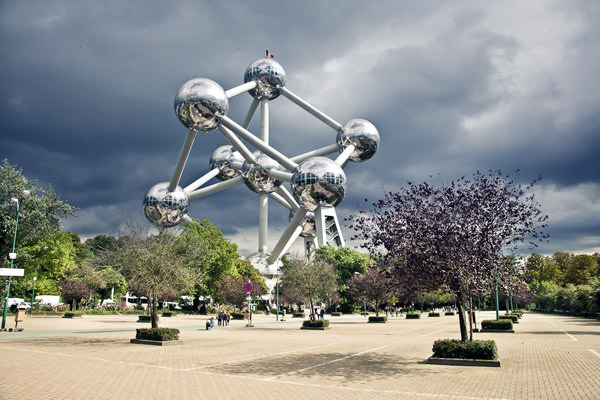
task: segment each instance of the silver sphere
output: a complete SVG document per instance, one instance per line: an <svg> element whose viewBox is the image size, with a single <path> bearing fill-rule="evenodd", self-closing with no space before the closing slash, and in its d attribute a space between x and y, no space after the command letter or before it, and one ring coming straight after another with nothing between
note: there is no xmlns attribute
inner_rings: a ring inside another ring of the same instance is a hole
<svg viewBox="0 0 600 400"><path fill-rule="evenodd" d="M210 170L217 168L221 171L216 177L218 180L225 181L234 178L240 175L241 171L238 169L231 167L231 163L236 162L243 163L244 159L240 153L235 150L231 145L223 145L214 150L210 158Z"/></svg>
<svg viewBox="0 0 600 400"><path fill-rule="evenodd" d="M286 82L286 73L282 66L275 60L268 58L262 58L251 63L246 69L244 77L244 83L252 81L256 81L257 87L249 92L254 97L259 100L264 99L272 100L280 95L279 87L284 87Z"/></svg>
<svg viewBox="0 0 600 400"><path fill-rule="evenodd" d="M380 140L379 134L375 126L367 120L361 119L352 119L343 126L343 130L337 133L337 142L340 153L347 148L351 144L355 145L355 149L349 157L350 161L359 162L370 159L374 155L378 148Z"/></svg>
<svg viewBox="0 0 600 400"><path fill-rule="evenodd" d="M206 132L214 129L218 126L219 118L227 114L229 106L227 97L223 88L218 84L210 79L202 78L197 78L185 82L181 87L175 98L174 105L176 114L182 123L190 130Z"/></svg>
<svg viewBox="0 0 600 400"><path fill-rule="evenodd" d="M245 161L242 167L242 176L247 187L254 192L261 194L266 194L274 192L282 183L282 181L268 175L268 171L274 169L285 171L278 163L262 152L257 151L253 153L256 159L256 162L251 162Z"/></svg>
<svg viewBox="0 0 600 400"><path fill-rule="evenodd" d="M187 214L189 206L189 198L183 189L179 186L174 190L170 192L167 191L169 182L162 182L151 187L144 198L144 213L147 219L154 224L167 228L176 226L183 221L183 217Z"/></svg>
<svg viewBox="0 0 600 400"><path fill-rule="evenodd" d="M303 228L299 236L306 237L316 237L316 227L315 216L313 212L308 211L304 217L302 223ZM290 210L289 218L290 223L296 213L292 210Z"/></svg>
<svg viewBox="0 0 600 400"><path fill-rule="evenodd" d="M278 275L278 270L282 265L281 259L270 265L267 260L270 256L270 253L255 252L245 259L250 262L263 276L274 275Z"/></svg>
<svg viewBox="0 0 600 400"><path fill-rule="evenodd" d="M312 157L301 162L291 178L291 185L294 197L306 210L314 212L320 206L328 206L335 207L341 202L345 194L346 188L346 176L342 168L331 159L324 157Z"/></svg>

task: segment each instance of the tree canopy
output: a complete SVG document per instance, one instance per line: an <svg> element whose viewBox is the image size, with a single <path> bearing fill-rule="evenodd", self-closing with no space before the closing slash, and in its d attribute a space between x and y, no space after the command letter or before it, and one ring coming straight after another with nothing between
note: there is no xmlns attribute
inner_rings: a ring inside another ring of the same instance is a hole
<svg viewBox="0 0 600 400"><path fill-rule="evenodd" d="M477 171L471 178L462 177L445 185L437 185L425 182L418 184L409 182L408 186L395 193L387 192L383 199L373 203L373 210L369 213L363 212L350 218L353 227L358 233L355 238L364 240L364 246L371 252L376 253L384 249L387 261L394 266L396 275L403 278L406 283L415 287L428 289L447 288L457 297L462 340L467 340L464 305L474 293L488 292L497 278L501 283L509 281L520 272L518 266L504 256L516 252L523 244L535 247L538 242L547 238L545 232L547 216L543 215L530 189L537 183L537 179L524 188L513 178L504 175L499 171L491 171L486 174Z"/></svg>

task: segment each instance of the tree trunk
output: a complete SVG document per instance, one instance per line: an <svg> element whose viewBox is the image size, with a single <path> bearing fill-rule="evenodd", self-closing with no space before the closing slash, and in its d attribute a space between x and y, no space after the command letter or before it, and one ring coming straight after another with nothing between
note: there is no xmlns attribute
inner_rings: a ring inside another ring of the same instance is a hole
<svg viewBox="0 0 600 400"><path fill-rule="evenodd" d="M380 316L379 315L379 305L378 301L375 301L375 305L376 317Z"/></svg>
<svg viewBox="0 0 600 400"><path fill-rule="evenodd" d="M151 304L151 327L154 328L158 328L157 313L157 302L156 298L153 298L150 300Z"/></svg>
<svg viewBox="0 0 600 400"><path fill-rule="evenodd" d="M471 294L469 297L469 308L468 313L469 313L468 317L469 321L469 340L473 342L473 298Z"/></svg>
<svg viewBox="0 0 600 400"><path fill-rule="evenodd" d="M459 323L461 335L461 341L465 343L468 339L467 327L466 323L464 303L462 296L463 295L458 295L457 298L457 303L458 303L457 307L458 309Z"/></svg>
<svg viewBox="0 0 600 400"><path fill-rule="evenodd" d="M510 313L509 303L509 299L507 296L505 299L505 304L506 314Z"/></svg>
<svg viewBox="0 0 600 400"><path fill-rule="evenodd" d="M314 309L313 301L311 298L310 303L310 308L311 306L310 313L310 320L313 321L315 320Z"/></svg>

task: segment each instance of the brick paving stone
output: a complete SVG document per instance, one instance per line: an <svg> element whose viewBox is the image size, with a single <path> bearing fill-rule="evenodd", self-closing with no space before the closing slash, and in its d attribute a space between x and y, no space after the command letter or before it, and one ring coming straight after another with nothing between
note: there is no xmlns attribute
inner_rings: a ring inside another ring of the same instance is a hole
<svg viewBox="0 0 600 400"><path fill-rule="evenodd" d="M494 339L498 346L502 368L442 366L422 363L430 355L433 342L437 338L458 338L458 318L454 316L409 320L393 317L385 324L367 324L363 316L330 317L331 329L324 331L301 331L299 319L288 318L285 322L276 322L275 317L255 316L255 328L244 328L244 321L233 321L230 328L218 327L208 332L204 328L205 317L183 315L161 321L161 325L181 329L181 343L174 346L161 347L130 344L136 328L148 326L137 322L137 316L89 316L71 320L43 317L28 318L23 325L26 331L19 333L0 333L0 354L3 370L0 380L0 400L23 399L237 399L304 399L318 396L325 399L570 399L600 399L600 358L594 352L600 353L600 322L574 317L527 313L515 328L515 334L474 333L476 339ZM494 313L482 312L477 320L494 318Z"/></svg>

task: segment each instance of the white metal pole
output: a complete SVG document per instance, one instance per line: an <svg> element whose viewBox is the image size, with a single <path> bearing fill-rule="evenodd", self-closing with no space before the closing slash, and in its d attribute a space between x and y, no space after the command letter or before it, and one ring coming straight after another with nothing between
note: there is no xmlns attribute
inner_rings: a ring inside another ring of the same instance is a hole
<svg viewBox="0 0 600 400"><path fill-rule="evenodd" d="M236 150L241 154L244 159L250 162L255 162L255 158L253 154L245 145L232 131L225 127L219 124L219 130Z"/></svg>
<svg viewBox="0 0 600 400"><path fill-rule="evenodd" d="M290 171L296 170L298 164L292 161L284 155L255 136L250 132L226 116L221 117L221 124L230 129L240 137L245 140L283 166Z"/></svg>
<svg viewBox="0 0 600 400"><path fill-rule="evenodd" d="M292 206L294 210L296 210L301 207L300 206L296 201L292 194L291 194L285 187L282 186L278 187L277 192Z"/></svg>
<svg viewBox="0 0 600 400"><path fill-rule="evenodd" d="M299 208L296 212L289 224L284 231L279 240L275 246L270 256L267 261L270 265L276 262L281 254L291 245L294 240L298 237L302 230L302 225L303 219L307 211L303 208Z"/></svg>
<svg viewBox="0 0 600 400"><path fill-rule="evenodd" d="M328 146L295 156L290 159L295 162L300 162L311 157L318 156L323 156L331 154L339 151L338 144L333 144Z"/></svg>
<svg viewBox="0 0 600 400"><path fill-rule="evenodd" d="M258 251L264 255L267 251L267 245L266 245L268 233L268 194L261 194L259 197L259 236Z"/></svg>
<svg viewBox="0 0 600 400"><path fill-rule="evenodd" d="M346 164L349 158L356 148L354 144L350 144L335 160L336 163L342 167L344 167Z"/></svg>
<svg viewBox="0 0 600 400"><path fill-rule="evenodd" d="M251 81L249 82L248 82L238 86L225 91L227 98L231 98L243 93L244 93L255 88L256 86L256 81Z"/></svg>
<svg viewBox="0 0 600 400"><path fill-rule="evenodd" d="M183 145L181 149L180 153L175 169L167 190L172 191L176 188L179 183L184 168L190 153L197 132L193 130L189 130L187 134Z"/></svg>
<svg viewBox="0 0 600 400"><path fill-rule="evenodd" d="M299 106L335 130L339 131L343 129L343 126L336 121L305 101L285 87L280 87L280 93Z"/></svg>
<svg viewBox="0 0 600 400"><path fill-rule="evenodd" d="M292 173L275 169L270 169L268 170L267 171L268 175L279 180L287 182L290 182L293 175Z"/></svg>
<svg viewBox="0 0 600 400"><path fill-rule="evenodd" d="M245 119L242 124L243 127L246 128L248 127L260 102L255 98L254 98L250 106Z"/></svg>
<svg viewBox="0 0 600 400"><path fill-rule="evenodd" d="M268 194L270 198L274 199L276 201L289 210L294 210L294 209L280 194L273 192Z"/></svg>
<svg viewBox="0 0 600 400"><path fill-rule="evenodd" d="M206 187L201 189L196 190L188 194L188 197L190 201L210 195L241 184L243 183L243 177L239 176L229 180L217 183Z"/></svg>
<svg viewBox="0 0 600 400"><path fill-rule="evenodd" d="M219 168L214 168L214 169L210 171L195 181L191 184L185 187L184 190L187 194L197 189L213 178L217 176L220 172Z"/></svg>
<svg viewBox="0 0 600 400"><path fill-rule="evenodd" d="M261 99L261 138L265 144L269 144L269 100L265 99Z"/></svg>

